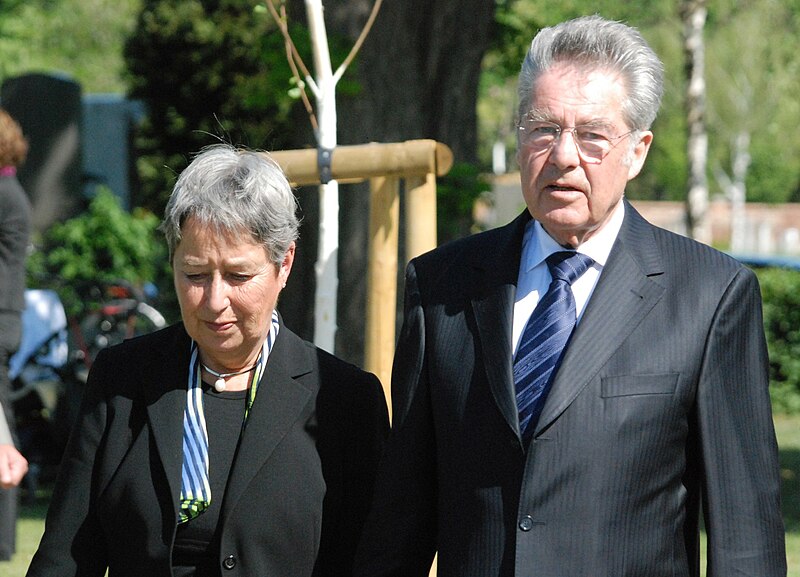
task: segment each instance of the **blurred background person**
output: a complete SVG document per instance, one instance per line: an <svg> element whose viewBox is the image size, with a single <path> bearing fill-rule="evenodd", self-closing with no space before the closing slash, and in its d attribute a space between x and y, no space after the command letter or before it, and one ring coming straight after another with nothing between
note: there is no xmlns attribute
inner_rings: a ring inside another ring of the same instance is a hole
<svg viewBox="0 0 800 577"><path fill-rule="evenodd" d="M28 197L16 177L17 167L24 163L28 150L28 144L18 123L4 110L0 107L0 401L13 443L15 439L15 419L10 396L11 386L8 371L10 358L17 349L21 338L21 315L24 308L25 272L25 262L31 227L31 207ZM18 489L14 487L0 488L0 561L10 559L16 549L16 525L18 502Z"/></svg>
<svg viewBox="0 0 800 577"><path fill-rule="evenodd" d="M219 145L203 150L177 179L163 220L183 322L100 352L92 367L80 414L64 455L41 543L28 571L29 577L82 576L132 576L217 576L234 569L240 577L280 577L341 576L350 574L354 551L370 502L375 470L389 426L386 403L377 378L303 341L285 326L275 306L292 270L298 227L296 200L280 167L264 154Z"/></svg>

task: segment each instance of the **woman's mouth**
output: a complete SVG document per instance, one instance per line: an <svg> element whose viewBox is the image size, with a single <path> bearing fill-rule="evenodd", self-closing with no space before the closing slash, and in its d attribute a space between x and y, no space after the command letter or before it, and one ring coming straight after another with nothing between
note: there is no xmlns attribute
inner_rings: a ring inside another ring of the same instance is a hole
<svg viewBox="0 0 800 577"><path fill-rule="evenodd" d="M211 330L215 332L223 332L236 324L232 321L227 322L205 322L206 326Z"/></svg>

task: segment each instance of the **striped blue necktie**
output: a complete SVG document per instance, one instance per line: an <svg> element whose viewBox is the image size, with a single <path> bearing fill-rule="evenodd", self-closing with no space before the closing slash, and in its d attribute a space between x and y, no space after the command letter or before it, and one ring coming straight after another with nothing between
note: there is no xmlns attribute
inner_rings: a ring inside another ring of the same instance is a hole
<svg viewBox="0 0 800 577"><path fill-rule="evenodd" d="M531 315L524 330L515 358L513 370L521 435L526 445L534 430L564 350L576 323L576 306L570 285L586 271L595 262L590 257L573 251L561 251L551 255L546 259L552 278L551 284Z"/></svg>

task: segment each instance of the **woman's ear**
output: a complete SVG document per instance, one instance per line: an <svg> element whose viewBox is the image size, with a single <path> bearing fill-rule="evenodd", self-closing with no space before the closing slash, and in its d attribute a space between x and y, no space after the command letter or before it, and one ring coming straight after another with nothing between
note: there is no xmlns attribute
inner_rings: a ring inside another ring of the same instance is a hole
<svg viewBox="0 0 800 577"><path fill-rule="evenodd" d="M285 254L279 270L279 279L281 283L281 286L285 288L288 279L292 268L296 247L296 243L293 241L290 245Z"/></svg>

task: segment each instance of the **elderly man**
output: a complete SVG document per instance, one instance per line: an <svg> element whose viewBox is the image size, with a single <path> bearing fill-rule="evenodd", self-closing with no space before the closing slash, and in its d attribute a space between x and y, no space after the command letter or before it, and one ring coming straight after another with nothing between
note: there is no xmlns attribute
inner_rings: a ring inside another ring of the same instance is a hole
<svg viewBox="0 0 800 577"><path fill-rule="evenodd" d="M379 476L374 505L357 558L357 576L425 576L437 550L439 577L686 577L699 575L699 526L702 511L708 536L708 577L778 577L786 574L777 453L768 392L767 359L758 282L750 270L711 248L652 226L624 199L625 184L640 172L653 140L651 130L662 95L663 65L637 31L594 15L544 29L534 39L520 73L518 155L526 211L507 226L448 244L410 262L406 276L405 317L393 368L393 429Z"/></svg>

